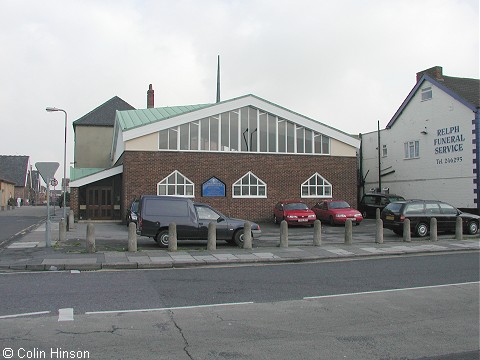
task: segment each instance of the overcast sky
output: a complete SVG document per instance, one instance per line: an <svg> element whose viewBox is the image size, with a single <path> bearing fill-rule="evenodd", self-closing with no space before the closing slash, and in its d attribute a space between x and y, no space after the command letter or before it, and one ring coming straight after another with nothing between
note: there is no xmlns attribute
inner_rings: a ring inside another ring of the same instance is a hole
<svg viewBox="0 0 480 360"><path fill-rule="evenodd" d="M355 134L375 131L379 120L381 128L386 125L415 84L416 72L439 65L447 76L479 78L479 0L311 0L183 0L136 0L22 0L0 0L0 155L29 155L32 166L38 161L55 161L61 163L56 177L63 177L64 114L45 112L47 106L65 109L68 114L67 162L73 161L73 122L116 95L136 108L146 108L146 94L149 84L153 84L156 107L215 102L217 54L221 56L221 99L225 100L250 93L348 133Z"/></svg>

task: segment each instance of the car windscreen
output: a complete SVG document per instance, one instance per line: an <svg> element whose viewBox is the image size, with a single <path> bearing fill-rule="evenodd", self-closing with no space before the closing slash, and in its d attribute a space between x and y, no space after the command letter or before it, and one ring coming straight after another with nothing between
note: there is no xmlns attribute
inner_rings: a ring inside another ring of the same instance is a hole
<svg viewBox="0 0 480 360"><path fill-rule="evenodd" d="M388 198L390 202L400 201L404 201L405 199L403 197L399 196L389 196Z"/></svg>
<svg viewBox="0 0 480 360"><path fill-rule="evenodd" d="M330 202L330 208L333 209L343 209L350 208L350 206L347 202L343 201L336 201L334 202Z"/></svg>
<svg viewBox="0 0 480 360"><path fill-rule="evenodd" d="M395 213L399 213L401 208L403 204L404 203L391 203L387 205L384 211L389 212Z"/></svg>
<svg viewBox="0 0 480 360"><path fill-rule="evenodd" d="M287 203L289 204L285 204L285 210L308 210L308 207L305 205L307 204L299 203Z"/></svg>

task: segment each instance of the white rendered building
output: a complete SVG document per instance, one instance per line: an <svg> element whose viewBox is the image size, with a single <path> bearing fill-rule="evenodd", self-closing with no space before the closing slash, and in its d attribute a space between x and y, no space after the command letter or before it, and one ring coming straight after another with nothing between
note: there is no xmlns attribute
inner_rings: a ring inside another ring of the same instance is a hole
<svg viewBox="0 0 480 360"><path fill-rule="evenodd" d="M360 164L360 177L363 192L368 192L372 189L389 189L390 193L401 195L408 199L431 199L445 201L459 208L477 212L480 207L480 200L478 188L479 180L479 105L479 94L480 80L474 79L444 76L440 66L417 73L417 82L387 125L385 129L361 135Z"/></svg>

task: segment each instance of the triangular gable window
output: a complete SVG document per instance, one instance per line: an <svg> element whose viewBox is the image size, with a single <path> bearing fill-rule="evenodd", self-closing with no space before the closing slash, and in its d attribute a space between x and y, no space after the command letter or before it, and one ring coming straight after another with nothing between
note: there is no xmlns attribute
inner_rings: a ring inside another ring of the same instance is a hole
<svg viewBox="0 0 480 360"><path fill-rule="evenodd" d="M307 154L315 154L330 155L330 137L285 119L253 107L247 106L166 129L162 130L158 133L158 150L185 151L227 152L272 153Z"/></svg>
<svg viewBox="0 0 480 360"><path fill-rule="evenodd" d="M186 197L194 197L194 183L178 171L176 170L170 174L157 184L157 195L185 196Z"/></svg>
<svg viewBox="0 0 480 360"><path fill-rule="evenodd" d="M232 189L233 187L232 196L234 198L244 197L253 198L267 198L266 194L267 188L266 184L251 172L249 172L234 183Z"/></svg>
<svg viewBox="0 0 480 360"><path fill-rule="evenodd" d="M301 198L332 198L332 185L325 179L317 173L313 175L301 185Z"/></svg>

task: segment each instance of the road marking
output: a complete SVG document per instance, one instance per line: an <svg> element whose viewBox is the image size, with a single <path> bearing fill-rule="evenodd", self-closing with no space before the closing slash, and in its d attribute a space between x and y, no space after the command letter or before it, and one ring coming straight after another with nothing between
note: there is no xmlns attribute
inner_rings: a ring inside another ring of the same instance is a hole
<svg viewBox="0 0 480 360"><path fill-rule="evenodd" d="M80 271L78 270L71 270L71 274L80 274Z"/></svg>
<svg viewBox="0 0 480 360"><path fill-rule="evenodd" d="M15 242L8 246L9 249L17 249L32 248L37 246L39 242Z"/></svg>
<svg viewBox="0 0 480 360"><path fill-rule="evenodd" d="M302 298L305 300L310 300L326 298L330 298L350 296L363 295L382 293L392 292L407 291L411 290L428 289L445 287L456 286L476 284L480 284L480 280L475 282L470 282L450 284L437 285L418 287L405 288L395 289L390 289L371 291L364 292L348 293L330 295L312 296Z"/></svg>
<svg viewBox="0 0 480 360"><path fill-rule="evenodd" d="M28 316L32 316L46 314L50 313L50 311L42 311L40 312L34 312L17 314L7 315L0 316L0 319L14 318L19 317Z"/></svg>
<svg viewBox="0 0 480 360"><path fill-rule="evenodd" d="M142 309L122 310L98 311L86 312L85 315L100 314L108 314L129 313L142 312L165 311L179 310L190 309L202 308L215 307L228 306L243 305L252 304L255 302L238 302L236 303L230 303L212 304L200 305L186 306L176 307L158 308Z"/></svg>
<svg viewBox="0 0 480 360"><path fill-rule="evenodd" d="M58 310L59 314L58 322L63 321L72 321L74 320L73 315L73 308L63 308Z"/></svg>
<svg viewBox="0 0 480 360"><path fill-rule="evenodd" d="M347 256L354 255L354 253L341 249L325 249L326 251L342 256Z"/></svg>

